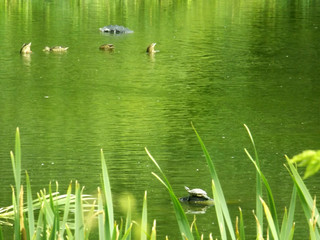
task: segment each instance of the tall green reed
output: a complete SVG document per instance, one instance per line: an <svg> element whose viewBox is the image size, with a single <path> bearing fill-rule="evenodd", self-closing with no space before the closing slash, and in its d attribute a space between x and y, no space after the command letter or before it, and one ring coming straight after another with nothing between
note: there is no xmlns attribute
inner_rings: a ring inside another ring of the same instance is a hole
<svg viewBox="0 0 320 240"><path fill-rule="evenodd" d="M131 205L128 199L128 209L125 224L117 224L114 218L114 209L107 166L102 149L100 154L102 171L101 179L102 185L102 191L98 188L97 206L91 197L83 194L83 189L77 181L75 185L75 194L72 194L72 183L68 186L67 194L59 195L57 182L55 192L53 192L50 183L48 195L45 190L38 192L38 198L33 200L29 176L26 171L26 203L24 203L24 193L21 181L21 149L19 127L16 131L15 152L10 153L16 187L12 187L12 206L0 209L0 217L5 216L14 220L14 239L40 240L45 239L56 240L67 239L85 240L89 239L93 223L97 218L98 224L99 239L133 240L132 229L134 225L139 226L132 220ZM278 219L275 200L268 182L262 171L254 141L249 129L245 124L245 126L253 146L255 158L245 149L246 154L255 167L257 173L256 188L256 207L257 239L263 239L265 234L269 239L269 230L273 239L288 240L293 239L295 227L294 218L297 197L298 195L308 223L310 239L320 239L319 229L320 227L319 212L316 206L316 201L311 196L303 180L294 165L297 161L302 166L307 166L305 177L308 177L316 173L309 166L318 166L319 151L300 155L291 159L286 156L287 162L286 167L292 179L294 185L288 210L285 209L281 224ZM225 197L213 162L200 136L193 125L192 125L205 157L212 180L212 190L215 201L215 206L221 239L245 239L245 226L241 209L239 208L240 217L236 221L236 229L234 230ZM163 171L147 149L145 150L160 172L162 177L152 173L167 189L172 200L182 239L203 239L203 235L199 235L195 218L190 227L182 207ZM147 192L144 194L140 230L140 240L156 239L156 221L154 220L150 235L148 234L147 221ZM268 231L264 234L263 219L267 220ZM267 202L263 199L262 186L266 189ZM0 226L0 240L4 237ZM213 239L211 233L208 239ZM196 233L191 232L193 227Z"/></svg>

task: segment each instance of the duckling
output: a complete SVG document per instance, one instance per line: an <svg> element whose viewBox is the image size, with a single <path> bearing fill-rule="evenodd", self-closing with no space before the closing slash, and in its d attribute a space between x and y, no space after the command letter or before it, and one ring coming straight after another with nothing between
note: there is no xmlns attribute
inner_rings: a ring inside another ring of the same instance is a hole
<svg viewBox="0 0 320 240"><path fill-rule="evenodd" d="M99 49L102 50L113 50L115 48L113 44L104 44L100 46Z"/></svg>
<svg viewBox="0 0 320 240"><path fill-rule="evenodd" d="M154 48L156 44L157 43L151 43L147 48L146 52L148 53L152 53L159 52L159 51L154 49Z"/></svg>
<svg viewBox="0 0 320 240"><path fill-rule="evenodd" d="M67 51L68 47L56 46L49 48L51 47L46 46L43 50L43 51L50 52L50 51L55 52L63 52Z"/></svg>
<svg viewBox="0 0 320 240"><path fill-rule="evenodd" d="M23 44L20 50L20 53L23 54L27 54L32 52L30 48L31 46L31 42L27 44L25 43Z"/></svg>

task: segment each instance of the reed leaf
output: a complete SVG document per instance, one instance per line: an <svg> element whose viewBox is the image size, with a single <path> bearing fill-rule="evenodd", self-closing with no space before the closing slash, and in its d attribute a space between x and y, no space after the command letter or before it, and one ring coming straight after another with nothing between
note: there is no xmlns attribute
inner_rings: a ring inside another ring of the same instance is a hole
<svg viewBox="0 0 320 240"><path fill-rule="evenodd" d="M196 235L196 239L200 240L201 238L200 234L198 230L198 228L196 222L196 215L194 215L194 219L192 223L190 229L191 227L191 232L193 232L193 227L195 231L194 232L195 237Z"/></svg>
<svg viewBox="0 0 320 240"><path fill-rule="evenodd" d="M276 228L277 234L278 236L279 234L279 226L278 221L276 208L271 188L267 180L257 164L257 162L253 160L253 159L249 152L245 149L245 151L247 155L252 162L256 168L256 170L260 176L260 177L262 180L267 191L267 195L268 201L270 205L270 212ZM265 210L265 206L262 207L264 207ZM263 203L261 204L263 205ZM260 198L261 200L261 197Z"/></svg>
<svg viewBox="0 0 320 240"><path fill-rule="evenodd" d="M245 240L245 233L244 224L242 210L239 206L239 216L240 214L239 220L240 218L239 222L239 226L240 225L238 229L239 233L238 239L243 240Z"/></svg>
<svg viewBox="0 0 320 240"><path fill-rule="evenodd" d="M127 237L122 239L130 240L131 238L131 230L132 226L131 213L131 204L129 196L128 198L128 207L126 219L125 230L126 234L128 232L127 236L125 236ZM131 229L130 230L130 231L127 230Z"/></svg>
<svg viewBox="0 0 320 240"><path fill-rule="evenodd" d="M20 137L19 128L16 129L15 144L15 151L14 155L12 154L11 153L12 159L12 164L14 167L13 166L15 181L16 193L17 199L19 199L21 180L21 148ZM19 208L19 203L17 207Z"/></svg>
<svg viewBox="0 0 320 240"><path fill-rule="evenodd" d="M75 233L74 235L76 240L84 240L84 223L83 216L82 199L82 195L83 189L80 190L80 185L77 181L75 184L75 193L76 197L75 210Z"/></svg>
<svg viewBox="0 0 320 240"><path fill-rule="evenodd" d="M54 240L58 238L57 234L59 231L59 213L56 209L52 210L54 211L54 220L52 228L50 230L51 232L50 233L49 240Z"/></svg>
<svg viewBox="0 0 320 240"><path fill-rule="evenodd" d="M218 200L221 207L222 212L228 228L231 239L235 240L236 239L234 230L229 212L223 192L219 179L217 174L212 160L200 136L196 130L193 124L192 123L192 127L195 133L200 144L206 159L211 177L214 182L215 187L217 194L218 199L213 198L215 201Z"/></svg>
<svg viewBox="0 0 320 240"><path fill-rule="evenodd" d="M40 201L43 202L44 206L45 213L44 218L45 216L46 224L47 224L51 227L53 226L54 220L54 213L52 207L51 209L50 200L51 202L49 194L49 199L47 199L46 193L42 191L40 191L40 197L41 195Z"/></svg>
<svg viewBox="0 0 320 240"><path fill-rule="evenodd" d="M99 236L99 240L104 240L105 238L106 240L105 235L104 215L103 201L101 193L100 188L98 188L98 212L100 212L102 213L98 215L98 224Z"/></svg>
<svg viewBox="0 0 320 240"><path fill-rule="evenodd" d="M156 220L154 220L151 232L150 240L156 240Z"/></svg>
<svg viewBox="0 0 320 240"><path fill-rule="evenodd" d="M262 181L259 173L257 171L256 173L256 215L258 219L258 220L262 230L263 228L263 207L261 202L259 198L263 196L262 187ZM245 127L250 139L254 150L255 156L255 161L259 169L260 169L260 163L257 150L255 144L254 140L250 131L250 130L246 124L244 124L244 128ZM258 229L257 230L258 232Z"/></svg>
<svg viewBox="0 0 320 240"><path fill-rule="evenodd" d="M27 194L27 199L28 217L28 224L29 230L28 228L29 235L29 239L32 239L33 233L34 235L35 227L34 217L33 206L32 193L30 181L28 173L26 171L26 176Z"/></svg>
<svg viewBox="0 0 320 240"><path fill-rule="evenodd" d="M147 192L146 190L144 196L143 201L142 214L141 223L140 239L143 240L147 240L148 233L147 232Z"/></svg>
<svg viewBox="0 0 320 240"><path fill-rule="evenodd" d="M0 223L0 240L4 240L2 228Z"/></svg>
<svg viewBox="0 0 320 240"><path fill-rule="evenodd" d="M131 238L131 232L133 224L134 223L130 223L128 227L125 228L125 230L124 234L121 239L122 240L130 240Z"/></svg>
<svg viewBox="0 0 320 240"><path fill-rule="evenodd" d="M70 202L72 187L72 182L70 182L69 187L68 187L65 201L64 212L62 221L61 226L59 232L59 234L61 237L64 236L65 229L67 222L70 209Z"/></svg>
<svg viewBox="0 0 320 240"><path fill-rule="evenodd" d="M67 223L66 225L66 233L68 237L68 240L73 240L74 238L74 237L69 226L68 225Z"/></svg>
<svg viewBox="0 0 320 240"><path fill-rule="evenodd" d="M269 208L263 199L260 196L260 199L264 208L264 210L268 223L268 225L270 229L273 236L274 240L278 240L279 238L279 234L278 234L279 232L277 231L277 227L275 222L273 216L270 211Z"/></svg>
<svg viewBox="0 0 320 240"><path fill-rule="evenodd" d="M35 234L33 235L32 239L34 239L34 236L36 240L40 240L41 238L41 232L43 223L44 213L45 209L44 211L44 204L42 204L40 210L37 223L36 228Z"/></svg>
<svg viewBox="0 0 320 240"><path fill-rule="evenodd" d="M19 209L17 203L18 201L16 200L15 191L14 187L12 186L11 185L12 191L12 200L13 204L14 222L14 239L16 240L20 240L20 218Z"/></svg>
<svg viewBox="0 0 320 240"><path fill-rule="evenodd" d="M256 222L256 227L257 225L256 230L257 228L256 240L263 240L263 234L262 230L261 225L258 218L254 212L253 210L253 214L255 218Z"/></svg>
<svg viewBox="0 0 320 240"><path fill-rule="evenodd" d="M47 212L46 210L47 206L45 205L44 204L44 209L45 211L43 213L43 221L42 234L42 238L39 239L44 239L46 240L47 238L47 218L46 214L47 216Z"/></svg>
<svg viewBox="0 0 320 240"><path fill-rule="evenodd" d="M101 213L95 211L96 207L95 201L94 201L91 207L91 208L85 218L85 240L88 240L91 232L92 227L97 215Z"/></svg>
<svg viewBox="0 0 320 240"><path fill-rule="evenodd" d="M309 236L310 238L308 239L313 240L318 240L316 233L316 231L314 227L312 219L309 219L308 223L309 229Z"/></svg>
<svg viewBox="0 0 320 240"><path fill-rule="evenodd" d="M14 239L16 240L20 240L20 222L21 224L19 211L20 209L20 204L19 202L20 198L21 178L21 150L20 137L19 128L16 129L15 142L15 156L12 151L10 152L11 160L13 171L15 183L15 189L16 193L14 198L13 196L13 203L14 209L15 215L14 213L15 218L14 223Z"/></svg>
<svg viewBox="0 0 320 240"><path fill-rule="evenodd" d="M218 220L218 224L220 232L221 239L223 240L227 240L227 237L225 225L223 214L222 206L220 202L220 199L219 194L217 191L214 180L212 180L212 189L213 195L215 202L214 207L215 205L217 220Z"/></svg>
<svg viewBox="0 0 320 240"><path fill-rule="evenodd" d="M114 224L113 202L112 201L111 187L108 174L107 167L102 148L101 150L101 160L102 170L103 186L105 201L105 231L106 237L109 236L108 238L112 238L113 234Z"/></svg>
<svg viewBox="0 0 320 240"><path fill-rule="evenodd" d="M282 223L280 235L280 239L287 239L291 237L289 236L295 232L291 230L294 230L294 215L296 203L296 199L297 191L295 186L293 186L293 189L290 202L289 211L288 213L286 208L285 211Z"/></svg>
<svg viewBox="0 0 320 240"><path fill-rule="evenodd" d="M297 170L290 161L288 157L286 156L287 161L289 168L289 172L294 182L297 189L297 193L300 199L300 201L306 217L308 221L311 219L312 215L313 214L316 216L320 216L317 208L313 208L313 200L309 192ZM320 222L318 218L315 225L319 226L315 228L315 233L318 239L320 239L319 229L318 229L320 226ZM313 212L314 209L314 213L311 212Z"/></svg>
<svg viewBox="0 0 320 240"><path fill-rule="evenodd" d="M295 225L295 224L294 222L291 228L290 233L286 239L287 240L292 240L294 235Z"/></svg>
<svg viewBox="0 0 320 240"><path fill-rule="evenodd" d="M189 240L193 240L194 238L190 229L188 221L184 211L179 201L175 195L171 186L164 173L156 161L152 156L146 147L145 150L149 157L157 167L161 174L163 178L163 180L157 175L154 173L152 173L167 189L171 198L175 212L176 217L180 231L183 240L185 237Z"/></svg>

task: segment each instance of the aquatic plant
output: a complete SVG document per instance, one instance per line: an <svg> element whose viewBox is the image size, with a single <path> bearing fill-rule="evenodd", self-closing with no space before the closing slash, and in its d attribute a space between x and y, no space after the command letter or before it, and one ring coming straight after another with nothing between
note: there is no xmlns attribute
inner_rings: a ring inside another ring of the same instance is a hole
<svg viewBox="0 0 320 240"><path fill-rule="evenodd" d="M24 201L24 189L21 183L21 151L19 127L16 131L15 149L15 153L11 152L11 158L16 187L12 187L12 198L13 204L5 208L0 208L0 218L8 220L2 223L13 225L14 231L14 240L22 240L60 240L65 239L88 240L95 221L98 221L98 227L99 239L126 240L132 239L131 234L134 222L131 218L131 210L130 201L128 201L128 209L125 225L116 223L113 212L113 207L110 183L105 158L101 149L101 163L102 169L101 180L102 190L98 187L98 195L97 199L83 193L84 189L76 180L74 194L72 194L72 182L70 183L66 194L59 194L58 183L55 183L55 189L54 193L50 182L48 193L45 189L40 191L37 195L37 199L32 200L32 191L28 173L26 171L26 204ZM145 192L143 201L142 220L141 225L136 224L141 230L141 239L155 239L156 235L156 222L154 221L150 236L148 235L147 222L147 192ZM4 239L1 226L0 227L0 240ZM12 220L13 224L8 221Z"/></svg>
<svg viewBox="0 0 320 240"><path fill-rule="evenodd" d="M4 223L13 225L14 235L14 240L38 240L46 239L55 240L68 239L85 240L89 239L94 223L97 222L99 239L130 240L134 238L132 232L133 227L138 227L141 240L156 239L156 219L154 221L149 235L148 230L147 191L144 195L140 224L132 219L130 199L127 200L128 205L125 223L121 220L119 225L115 220L111 189L106 161L101 149L101 184L102 188L98 187L97 199L83 193L84 189L76 180L74 184L74 194L72 194L73 182L70 183L66 194L60 195L58 183L55 183L55 191L52 191L53 185L49 184L48 192L44 189L37 194L37 199L32 200L32 191L29 176L26 171L26 197L24 197L24 186L21 182L21 157L20 134L17 127L15 146L15 152L10 153L16 187L12 187L12 205L5 208L0 208L0 218L10 220ZM286 156L287 163L285 167L293 180L293 188L288 210L285 208L281 224L278 219L275 201L270 185L262 172L256 148L249 128L245 125L255 153L253 158L248 150L244 149L248 157L255 167L257 173L256 188L256 211L254 215L256 222L256 239L270 238L284 240L289 240L293 239L295 227L294 216L298 196L309 227L309 238L313 240L320 239L319 229L320 227L319 212L316 206L316 200L312 198L303 180L299 174L294 164L299 163L299 166L306 166L305 178L316 173L309 166L319 166L319 151L306 151L290 159ZM211 182L216 216L220 232L219 238L223 240L228 239L245 240L245 225L241 208L234 227L219 179L213 162L200 136L194 126L192 126L204 154L212 180ZM182 239L187 240L204 239L204 235L199 233L195 217L190 225L184 211L170 184L164 172L149 151L145 149L149 157L160 172L160 176L152 171L152 173L167 189L172 202ZM4 239L0 224L0 240ZM263 227L264 218L267 223L267 227ZM213 239L211 232L207 238ZM264 191L267 196L262 196Z"/></svg>
<svg viewBox="0 0 320 240"><path fill-rule="evenodd" d="M296 168L293 164L296 162L301 162L301 167L310 164L313 166L319 163L319 151L315 152L309 152L298 155L290 159L286 155L287 163L285 166L293 180L293 189L289 206L289 210L285 209L281 225L279 222L275 202L270 185L261 170L258 155L252 135L248 127L244 125L250 138L255 154L255 160L251 155L247 149L244 149L248 157L252 162L256 169L257 174L256 185L256 212L254 216L256 220L256 239L264 239L265 235L268 240L271 231L272 239L288 240L293 239L295 226L294 217L297 195L299 196L300 202L306 216L309 227L309 233L310 239L320 239L319 230L320 225L319 214L315 199L313 200L301 177L298 173ZM200 136L193 125L192 125L205 157L212 180L212 191L214 197L217 221L219 226L221 240L230 239L245 240L244 222L241 208L239 208L239 215L241 216L236 218L236 225L234 230L232 222L219 179L212 160ZM163 179L154 173L152 173L167 189L173 202L174 209L181 233L183 239L195 239L191 231L187 229L189 225L181 206L173 192L169 182L165 176L159 165L147 149L146 150L147 154L157 167L162 175ZM267 221L267 230L265 234L263 225L264 216ZM264 199L262 192L262 186L264 186L266 194L267 202ZM196 234L196 239L203 239L203 236ZM310 176L316 172L308 173L306 172L305 176ZM212 239L211 233L208 239ZM194 221L191 226L196 223ZM228 229L229 239L227 232Z"/></svg>

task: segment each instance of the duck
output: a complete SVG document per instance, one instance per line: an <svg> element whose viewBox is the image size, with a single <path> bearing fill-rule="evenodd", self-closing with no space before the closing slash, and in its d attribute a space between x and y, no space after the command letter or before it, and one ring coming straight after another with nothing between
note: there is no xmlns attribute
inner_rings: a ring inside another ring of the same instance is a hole
<svg viewBox="0 0 320 240"><path fill-rule="evenodd" d="M70 47L55 46L51 47L51 48L47 46L43 49L43 51L50 52L63 52L68 51L66 50Z"/></svg>
<svg viewBox="0 0 320 240"><path fill-rule="evenodd" d="M32 53L31 48L30 50L31 45L31 41L30 43L24 43L21 48L20 51L21 54L25 54Z"/></svg>
<svg viewBox="0 0 320 240"><path fill-rule="evenodd" d="M148 53L152 53L159 52L159 51L154 49L154 48L156 44L157 43L151 43L147 48L146 52Z"/></svg>
<svg viewBox="0 0 320 240"><path fill-rule="evenodd" d="M114 49L115 48L113 44L104 44L100 46L99 49L102 50L109 50L110 51Z"/></svg>

